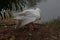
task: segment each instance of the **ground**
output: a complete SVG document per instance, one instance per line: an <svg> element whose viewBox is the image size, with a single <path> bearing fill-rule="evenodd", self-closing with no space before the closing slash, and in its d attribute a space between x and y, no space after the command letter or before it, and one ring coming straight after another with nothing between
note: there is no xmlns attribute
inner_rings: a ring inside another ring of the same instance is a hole
<svg viewBox="0 0 60 40"><path fill-rule="evenodd" d="M52 21L47 22L42 24L36 24L39 29L38 30L28 31L28 28L26 26L22 28L17 27L17 29L14 28L15 26L14 22L16 23L15 21L11 21L11 22L10 21L6 23L6 21L3 22L0 21L0 40L60 40L60 19L57 19L57 20L56 19ZM8 27L4 26L7 25ZM10 24L8 25L8 24ZM11 24L13 24L11 25ZM12 23L13 22L13 23Z"/></svg>
<svg viewBox="0 0 60 40"><path fill-rule="evenodd" d="M60 29L58 29L54 27L55 28L49 27L48 26L41 24L43 25L39 24L38 24L37 28L38 26L39 28L40 29L29 32L26 28L14 29L7 27L9 28L0 28L0 40L60 40Z"/></svg>

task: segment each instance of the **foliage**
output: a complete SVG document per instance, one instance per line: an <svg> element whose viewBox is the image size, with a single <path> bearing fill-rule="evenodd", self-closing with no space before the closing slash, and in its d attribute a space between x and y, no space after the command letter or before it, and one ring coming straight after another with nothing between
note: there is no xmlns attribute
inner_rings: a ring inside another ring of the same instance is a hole
<svg viewBox="0 0 60 40"><path fill-rule="evenodd" d="M1 21L6 20L13 18L13 15L11 11L9 10L4 10L6 11L2 10L0 14L0 21L3 20Z"/></svg>
<svg viewBox="0 0 60 40"><path fill-rule="evenodd" d="M42 1L40 0L0 0L0 10L3 9L8 9L12 10L12 4L14 4L17 11L18 9L23 10L23 7L27 6L30 7L36 5L36 2Z"/></svg>
<svg viewBox="0 0 60 40"><path fill-rule="evenodd" d="M56 18L58 19L54 19L47 22L44 24L47 25L49 27L56 28L60 28L60 18Z"/></svg>
<svg viewBox="0 0 60 40"><path fill-rule="evenodd" d="M10 39L11 40L15 40L15 36L13 34Z"/></svg>

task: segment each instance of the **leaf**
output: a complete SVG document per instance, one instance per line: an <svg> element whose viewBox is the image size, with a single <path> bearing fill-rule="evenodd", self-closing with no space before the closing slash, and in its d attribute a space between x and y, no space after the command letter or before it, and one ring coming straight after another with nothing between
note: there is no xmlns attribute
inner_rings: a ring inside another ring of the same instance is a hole
<svg viewBox="0 0 60 40"><path fill-rule="evenodd" d="M15 40L15 36L13 34L12 37L11 36L10 40Z"/></svg>

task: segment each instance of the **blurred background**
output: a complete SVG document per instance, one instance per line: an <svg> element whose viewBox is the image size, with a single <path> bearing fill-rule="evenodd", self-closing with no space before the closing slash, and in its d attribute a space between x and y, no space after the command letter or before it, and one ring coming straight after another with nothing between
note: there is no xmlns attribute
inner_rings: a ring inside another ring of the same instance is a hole
<svg viewBox="0 0 60 40"><path fill-rule="evenodd" d="M44 0L46 1L42 1L42 2L37 4L37 8L38 6L41 10L41 21L39 19L38 23L39 21L41 22L39 23L44 22L54 19L58 18L60 15L60 0Z"/></svg>

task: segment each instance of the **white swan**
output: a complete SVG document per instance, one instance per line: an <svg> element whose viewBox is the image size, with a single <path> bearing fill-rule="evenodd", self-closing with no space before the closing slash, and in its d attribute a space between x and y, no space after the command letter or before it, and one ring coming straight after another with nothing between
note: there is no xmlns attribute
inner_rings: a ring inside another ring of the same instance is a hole
<svg viewBox="0 0 60 40"><path fill-rule="evenodd" d="M17 13L16 14L18 14L18 16L15 15L15 12L14 14L15 18L14 19L22 20L21 26L19 27L21 27L28 24L37 20L41 18L40 13L41 12L39 8L34 8L36 9L28 9L21 12Z"/></svg>

